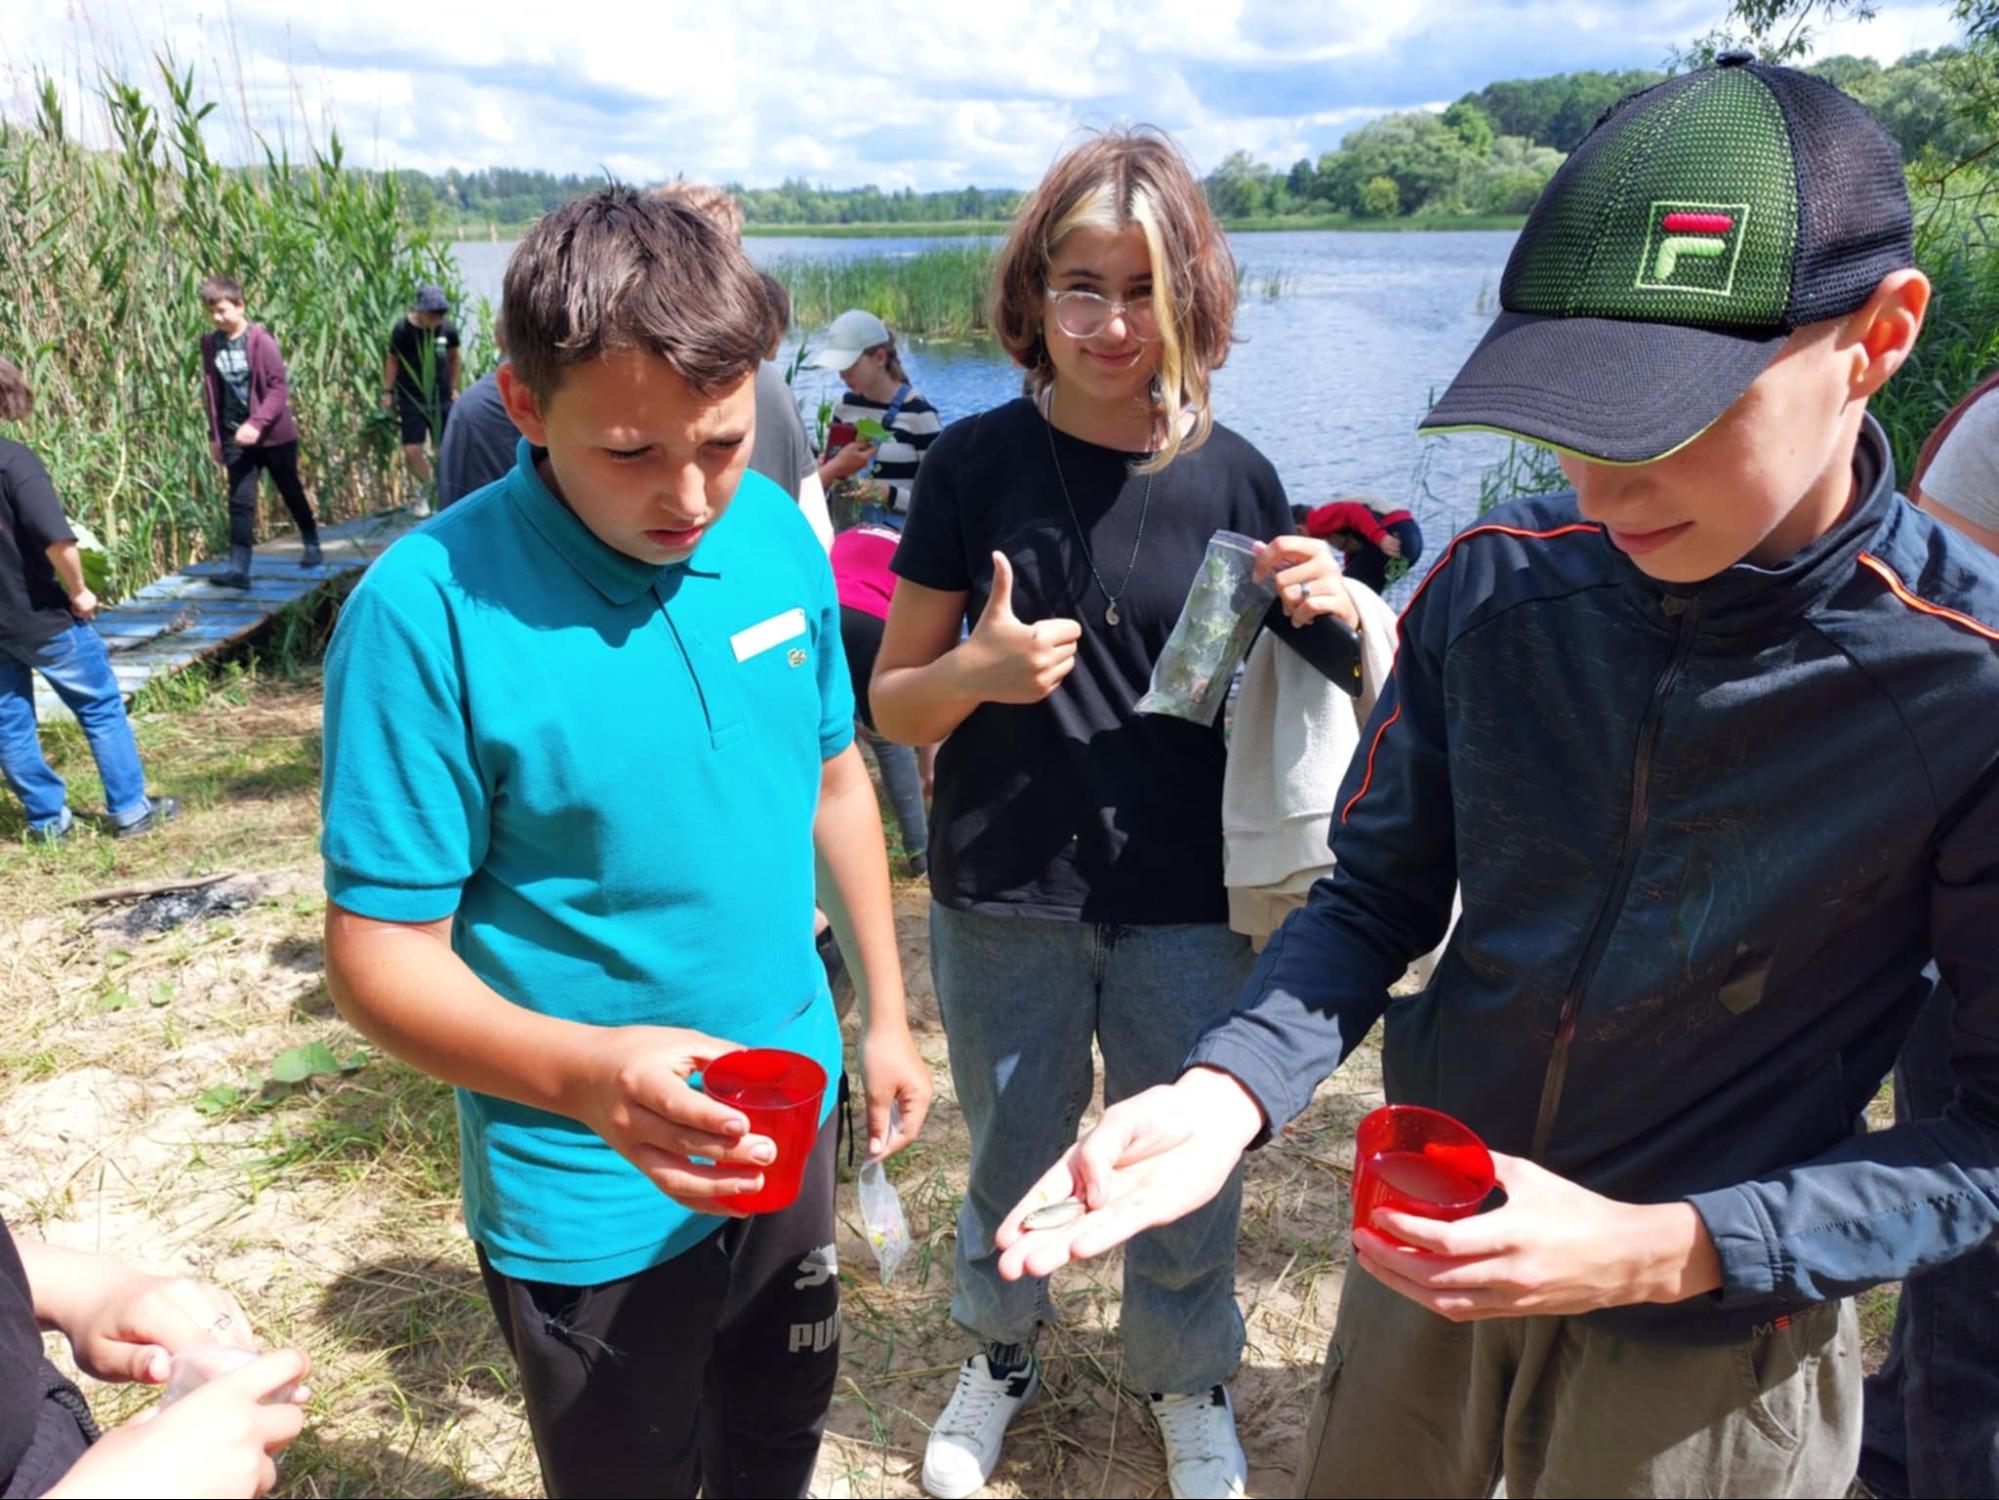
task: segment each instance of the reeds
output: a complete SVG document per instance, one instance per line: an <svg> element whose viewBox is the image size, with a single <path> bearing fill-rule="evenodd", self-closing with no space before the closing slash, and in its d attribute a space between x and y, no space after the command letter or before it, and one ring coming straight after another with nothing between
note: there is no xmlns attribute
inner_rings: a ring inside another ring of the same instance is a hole
<svg viewBox="0 0 1999 1500"><path fill-rule="evenodd" d="M220 546L227 530L222 474L210 458L197 340L210 325L196 287L211 272L231 273L245 285L250 317L272 329L286 356L307 484L323 517L335 518L383 505L400 482L395 432L377 408L387 331L422 280L453 288L455 268L447 249L403 214L395 175L348 170L337 133L301 163L264 145L259 166L225 169L208 152L202 123L218 106L198 98L194 75L161 57L162 103L106 72L90 103L101 115L101 149L79 142L52 80L43 80L32 124L0 124L0 349L22 366L36 392L36 412L18 436L48 465L67 510L90 526L108 550L111 585L119 594Z"/></svg>
<svg viewBox="0 0 1999 1500"><path fill-rule="evenodd" d="M862 308L883 319L897 334L941 338L963 338L987 332L986 304L997 254L997 242L982 241L969 245L942 246L905 255L876 254L826 261L779 260L768 268L790 293L796 324L809 333L851 308Z"/></svg>

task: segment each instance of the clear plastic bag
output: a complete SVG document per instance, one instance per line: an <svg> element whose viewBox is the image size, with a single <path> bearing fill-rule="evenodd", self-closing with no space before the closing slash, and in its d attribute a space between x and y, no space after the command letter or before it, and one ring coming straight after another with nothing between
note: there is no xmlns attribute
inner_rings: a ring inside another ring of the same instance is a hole
<svg viewBox="0 0 1999 1500"><path fill-rule="evenodd" d="M877 1260L883 1284L888 1285L910 1249L910 1237L898 1190L887 1178L881 1160L869 1160L860 1169L857 1180L857 1194L866 1238ZM889 1128L892 1136L900 1122L899 1108L892 1105Z"/></svg>
<svg viewBox="0 0 1999 1500"><path fill-rule="evenodd" d="M1211 538L1179 616L1151 675L1149 688L1136 705L1137 712L1177 716L1202 724L1212 724L1227 696L1232 679L1276 593L1271 582L1253 580L1256 541L1237 533L1218 530Z"/></svg>

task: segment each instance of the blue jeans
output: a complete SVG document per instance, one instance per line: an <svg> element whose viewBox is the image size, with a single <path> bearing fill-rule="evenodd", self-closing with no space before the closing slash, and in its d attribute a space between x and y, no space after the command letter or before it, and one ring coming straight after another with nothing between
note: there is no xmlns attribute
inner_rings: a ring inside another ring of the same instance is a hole
<svg viewBox="0 0 1999 1500"><path fill-rule="evenodd" d="M1999 1494L1999 1240L1908 1280L1902 1287L1889 1355L1880 1372L1866 1381L1859 1479L1880 1500L1929 1495L1947 1500ZM1939 983L1909 1036L1894 1073L1897 1123L1941 1115L1956 1091L1948 1066L1950 993Z"/></svg>
<svg viewBox="0 0 1999 1500"><path fill-rule="evenodd" d="M37 833L56 833L69 824L66 785L43 758L38 736L31 671L38 671L78 719L100 773L112 822L121 827L140 821L150 810L140 759L120 691L102 641L90 626L78 623L41 642L0 642L0 773L25 806L30 827Z"/></svg>
<svg viewBox="0 0 1999 1500"><path fill-rule="evenodd" d="M1078 1123L1093 1094L1092 1037L1105 1057L1105 1098L1113 1103L1176 1078L1196 1038L1233 1006L1253 962L1248 940L1221 924L1126 926L970 913L932 904L932 965L957 1096L971 1135L971 1176L958 1223L952 1315L971 1334L992 1344L1028 1343L1051 1312L1046 1281L1001 1281L992 1236L1002 1217L1077 1137ZM1235 1294L1241 1167L1213 1202L1183 1219L1137 1236L1126 1246L1121 1325L1127 1375L1137 1389L1156 1393L1198 1393L1227 1380L1240 1360L1245 1330Z"/></svg>
<svg viewBox="0 0 1999 1500"><path fill-rule="evenodd" d="M921 781L921 773L916 749L878 736L863 723L856 720L857 736L874 758L898 824L905 852L923 868L927 862L928 842L927 820Z"/></svg>

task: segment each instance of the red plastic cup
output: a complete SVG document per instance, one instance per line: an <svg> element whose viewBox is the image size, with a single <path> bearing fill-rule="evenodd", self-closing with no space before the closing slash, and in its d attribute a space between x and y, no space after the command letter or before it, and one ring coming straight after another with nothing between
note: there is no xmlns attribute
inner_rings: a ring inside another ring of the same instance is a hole
<svg viewBox="0 0 1999 1500"><path fill-rule="evenodd" d="M1496 1185L1496 1172L1488 1149L1470 1128L1446 1114L1419 1106L1388 1105L1371 1112L1358 1127L1352 1191L1354 1228L1368 1227L1398 1244L1402 1243L1371 1223L1376 1211L1383 1208L1439 1220L1457 1220L1476 1214Z"/></svg>
<svg viewBox="0 0 1999 1500"><path fill-rule="evenodd" d="M739 1110L748 1118L750 1133L769 1137L776 1147L776 1160L762 1169L764 1184L758 1191L716 1199L720 1206L743 1213L760 1214L785 1209L797 1199L804 1169L815 1143L827 1078L825 1070L811 1058L782 1049L745 1049L716 1058L703 1072L703 1087L708 1095Z"/></svg>

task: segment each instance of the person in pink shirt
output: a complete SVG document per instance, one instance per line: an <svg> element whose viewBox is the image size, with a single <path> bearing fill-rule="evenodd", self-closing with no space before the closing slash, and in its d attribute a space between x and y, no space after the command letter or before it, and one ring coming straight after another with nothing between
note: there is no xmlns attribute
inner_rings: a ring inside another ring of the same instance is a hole
<svg viewBox="0 0 1999 1500"><path fill-rule="evenodd" d="M901 533L885 525L863 524L835 535L830 552L840 609L842 640L852 681L862 739L872 751L915 874L928 873L928 842L922 761L931 753L889 741L876 734L867 692L896 580L890 568Z"/></svg>

